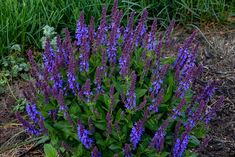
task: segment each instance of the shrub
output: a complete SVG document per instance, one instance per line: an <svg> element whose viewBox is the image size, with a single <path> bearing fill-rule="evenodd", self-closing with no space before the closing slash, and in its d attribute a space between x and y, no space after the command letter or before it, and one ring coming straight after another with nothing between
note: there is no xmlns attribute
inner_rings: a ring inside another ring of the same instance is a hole
<svg viewBox="0 0 235 157"><path fill-rule="evenodd" d="M31 134L49 136L51 145L45 144L45 153L54 156L61 154L68 156L90 156L94 157L105 156L169 156L180 157L185 153L190 154L190 149L200 144L199 139L204 138L206 131L204 124L208 123L223 102L223 96L210 108L206 106L215 91L215 83L211 82L206 86L197 91L191 87L196 84L196 80L202 72L202 66L196 64L196 53L199 45L192 46L196 31L179 47L177 58L162 56L162 50L174 51L174 43L170 36L174 26L174 20L170 25L164 35L160 34L157 40L157 22L155 18L150 31L146 26L147 13L145 9L135 29L133 24L134 12L130 16L127 27L120 27L122 11L118 9L116 0L111 12L110 25L106 20L106 7L103 8L101 21L97 31L94 27L94 18L92 18L88 27L84 22L84 16L82 12L77 24L76 41L72 43L69 31L65 28L65 38L62 42L60 36L57 36L56 48L52 47L48 38L43 56L43 67L38 66L33 58L32 51L28 52L29 60L31 64L31 71L34 81L24 93L29 103L26 107L29 119L23 119L18 112L17 117Z"/></svg>

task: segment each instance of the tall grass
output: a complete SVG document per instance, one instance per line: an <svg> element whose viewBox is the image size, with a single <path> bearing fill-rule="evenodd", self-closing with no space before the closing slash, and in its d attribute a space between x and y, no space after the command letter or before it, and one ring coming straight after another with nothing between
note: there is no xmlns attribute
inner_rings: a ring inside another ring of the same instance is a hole
<svg viewBox="0 0 235 157"><path fill-rule="evenodd" d="M113 0L0 0L0 56L6 53L12 45L19 44L24 49L34 45L37 49L39 46L39 41L42 36L42 31L43 26L48 25L55 27L57 32L60 32L62 28L67 27L73 32L74 32L78 17L81 10L85 11L87 23L90 16L94 16L98 22L101 14L101 9L104 4L110 8L113 3ZM173 17L179 23L183 24L188 23L200 23L207 20L213 20L218 22L222 22L225 20L230 8L229 4L233 0L160 0L119 0L119 5L124 11L124 18L132 11L136 11L137 15L137 18L144 8L148 9L150 18L157 17L160 25L165 26Z"/></svg>

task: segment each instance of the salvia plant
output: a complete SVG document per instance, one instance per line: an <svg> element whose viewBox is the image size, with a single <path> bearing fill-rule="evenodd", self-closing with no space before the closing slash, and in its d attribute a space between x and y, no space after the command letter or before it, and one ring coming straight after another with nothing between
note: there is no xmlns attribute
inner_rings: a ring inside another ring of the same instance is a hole
<svg viewBox="0 0 235 157"><path fill-rule="evenodd" d="M23 119L20 114L16 113L17 118L21 121L29 133L36 135L43 135L49 137L51 145L46 144L46 149L53 148L57 155L78 157L79 156L105 157L158 156L171 156L176 157L189 156L192 148L199 145L199 140L205 137L206 131L205 127L223 103L223 96L210 107L207 104L215 92L216 83L212 81L194 91L192 87L196 86L198 78L202 72L202 66L196 63L196 53L198 49L198 44L193 44L196 31L181 44L176 44L170 37L175 24L173 20L166 32L161 34L157 33L157 22L154 18L151 28L147 27L147 13L146 9L135 26L134 19L135 13L131 13L126 27L121 27L122 11L118 9L118 1L115 0L109 20L105 17L107 9L103 6L101 22L96 30L93 17L88 26L84 21L84 13L82 12L77 23L75 39L73 42L69 32L66 28L64 41L57 35L56 48L52 47L48 38L43 56L43 66L37 66L31 51L27 51L31 65L31 72L34 80L23 93L29 102L26 108L29 118ZM162 53L174 51L178 51L178 57L167 57ZM178 45L176 50L173 49L174 45Z"/></svg>

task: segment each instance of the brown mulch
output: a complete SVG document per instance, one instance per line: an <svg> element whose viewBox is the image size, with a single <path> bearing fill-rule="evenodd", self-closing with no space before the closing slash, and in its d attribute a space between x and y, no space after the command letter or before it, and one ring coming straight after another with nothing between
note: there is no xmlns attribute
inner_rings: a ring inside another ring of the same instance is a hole
<svg viewBox="0 0 235 157"><path fill-rule="evenodd" d="M16 120L15 116L13 112L13 107L17 104L16 99L17 98L22 97L22 91L23 87L27 84L23 81L13 81L15 82L8 86L6 86L5 92L1 95L0 96L0 157L43 157L43 153L41 149L35 149L36 145L35 141L29 142L33 139L26 132L22 125L18 122Z"/></svg>
<svg viewBox="0 0 235 157"><path fill-rule="evenodd" d="M199 61L203 64L204 68L204 72L202 80L207 81L212 79L220 82L216 92L215 99L222 95L225 95L225 100L224 105L215 118L211 121L209 126L210 130L209 135L210 140L208 144L205 148L200 151L200 156L205 157L217 157L221 156L228 157L235 157L235 31L234 27L226 26L228 27L220 26L214 26L213 24L204 28L205 35L208 41L205 41L204 37L199 34L198 40L201 41L201 46L200 53L198 57Z"/></svg>

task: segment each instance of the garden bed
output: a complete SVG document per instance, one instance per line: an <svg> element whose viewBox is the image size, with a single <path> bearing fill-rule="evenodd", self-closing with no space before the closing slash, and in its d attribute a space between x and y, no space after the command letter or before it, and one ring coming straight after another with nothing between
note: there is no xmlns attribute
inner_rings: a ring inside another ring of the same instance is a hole
<svg viewBox="0 0 235 157"><path fill-rule="evenodd" d="M207 156L211 157L216 156L235 156L235 45L235 31L228 26L220 28L219 25L215 27L211 24L202 29L203 35L202 35L199 30L197 38L201 45L198 57L198 62L203 64L204 70L203 77L199 80L200 84L205 85L208 80L213 79L219 81L220 85L216 93L216 96L225 95L225 103L222 109L210 123L210 132L208 136L211 139L206 147L200 149L200 156ZM22 97L21 88L27 84L21 81L14 81L9 88L6 88L7 92L0 97L0 136L0 151L2 156L26 156L42 156L40 145L36 145L34 141L25 144L21 143L33 138L26 134L21 124L16 121L12 109L16 102L13 95L17 97ZM182 28L176 28L175 32L176 34L176 40L181 40L181 37L188 36ZM16 146L17 142L19 147L16 147L3 152L2 151L8 147ZM211 31L206 31L208 26ZM11 93L10 88L15 93ZM24 144L21 147L20 144ZM211 100L212 104L213 100Z"/></svg>

